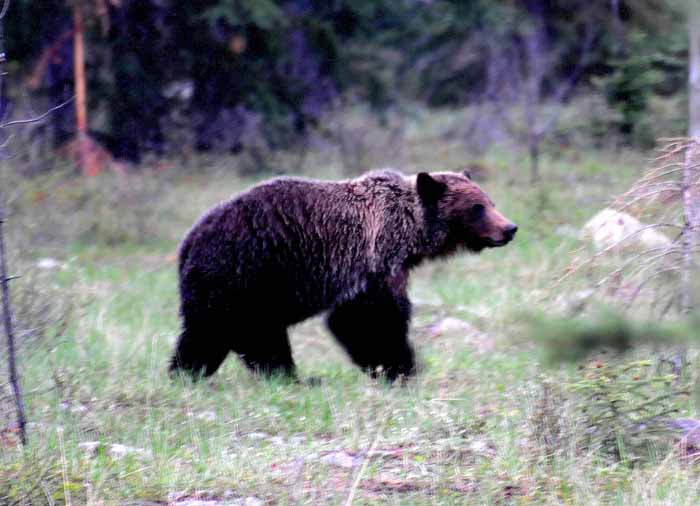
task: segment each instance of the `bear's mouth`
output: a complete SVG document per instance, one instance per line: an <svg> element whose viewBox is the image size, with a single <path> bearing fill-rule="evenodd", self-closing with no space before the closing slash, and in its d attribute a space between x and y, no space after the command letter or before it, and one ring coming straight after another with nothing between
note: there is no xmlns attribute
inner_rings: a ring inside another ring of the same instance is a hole
<svg viewBox="0 0 700 506"><path fill-rule="evenodd" d="M509 243L512 239L506 238L500 240L496 240L491 238L485 238L484 240L487 247L500 247L504 246Z"/></svg>

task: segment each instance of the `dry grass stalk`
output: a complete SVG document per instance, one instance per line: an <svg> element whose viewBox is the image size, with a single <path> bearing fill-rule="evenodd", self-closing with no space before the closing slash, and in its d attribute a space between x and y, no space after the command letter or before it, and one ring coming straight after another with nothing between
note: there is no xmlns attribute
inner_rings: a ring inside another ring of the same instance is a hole
<svg viewBox="0 0 700 506"><path fill-rule="evenodd" d="M625 307L647 307L658 316L667 315L675 309L678 314L687 314L699 308L700 288L700 187L700 144L696 138L661 139L665 144L659 149L658 154L644 174L630 189L613 200L608 207L623 213L627 213L640 220L644 226L592 254L580 250L564 276L557 281L557 285L576 274L586 273L592 280L594 290L604 292ZM653 229L659 229L670 234L668 245L657 245L639 248L626 248L644 232Z"/></svg>

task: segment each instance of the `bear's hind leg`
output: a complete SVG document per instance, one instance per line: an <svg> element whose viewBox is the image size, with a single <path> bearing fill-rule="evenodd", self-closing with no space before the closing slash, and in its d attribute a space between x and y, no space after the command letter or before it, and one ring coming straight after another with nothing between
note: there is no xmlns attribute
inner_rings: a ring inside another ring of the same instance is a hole
<svg viewBox="0 0 700 506"><path fill-rule="evenodd" d="M296 380L296 369L293 359L286 327L262 327L258 325L250 328L246 331L245 346L232 350L240 355L246 365L252 372L265 376L281 376Z"/></svg>
<svg viewBox="0 0 700 506"><path fill-rule="evenodd" d="M206 332L210 333L215 329L211 328L197 333L191 328L185 327L178 340L174 354L171 360L169 369L171 373L181 370L189 372L196 379L201 376L208 377L216 371L229 353L229 347L225 343L206 337Z"/></svg>
<svg viewBox="0 0 700 506"><path fill-rule="evenodd" d="M415 361L413 349L408 341L408 326L410 318L410 301L405 297L395 296L389 290L362 294L351 300L340 305L331 311L327 320L328 327L356 364L375 378L378 372L385 375L391 382L402 375L409 376L415 372Z"/></svg>

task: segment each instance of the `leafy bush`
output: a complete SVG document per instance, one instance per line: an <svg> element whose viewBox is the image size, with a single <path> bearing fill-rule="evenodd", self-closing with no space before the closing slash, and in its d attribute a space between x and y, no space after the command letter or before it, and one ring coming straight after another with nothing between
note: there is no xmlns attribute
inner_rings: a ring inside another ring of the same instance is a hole
<svg viewBox="0 0 700 506"><path fill-rule="evenodd" d="M682 370L678 371L678 364L658 354L652 359L638 360L625 355L611 356L610 351L624 352L643 345L654 346L693 342L695 325L694 320L663 324L634 321L612 313L600 313L587 317L553 319L541 317L531 320L530 333L532 339L544 345L549 364L565 361L578 361L595 352L599 353L595 359L579 366L575 378L562 386L545 382L540 400L535 406L532 424L539 432L549 454L562 446L562 442L574 440L578 448L585 448L627 463L646 461L668 448L672 440L672 416L682 410L691 391ZM568 404L575 422L566 425L561 419L561 406Z"/></svg>
<svg viewBox="0 0 700 506"><path fill-rule="evenodd" d="M41 270L33 266L26 270L22 268L22 264L16 262L23 275L11 283L12 307L17 343L20 353L25 351L29 352L42 342L48 339L57 339L63 334L68 324L75 303L66 287L59 287L52 271ZM0 351L0 360L4 361L4 355L5 351L4 346Z"/></svg>
<svg viewBox="0 0 700 506"><path fill-rule="evenodd" d="M663 374L654 368L652 362L647 360L619 364L612 361L604 362L596 360L581 369L582 377L569 385L570 391L575 395L577 411L581 413L586 445L601 450L606 454L630 463L653 457L657 451L670 445L669 417L680 410L681 401L689 395L688 387L678 383L676 374Z"/></svg>
<svg viewBox="0 0 700 506"><path fill-rule="evenodd" d="M540 390L532 405L532 410L528 419L532 439L537 441L543 455L548 459L567 456L569 452L586 452L631 465L654 460L658 454L666 453L674 440L674 415L680 412L690 392L688 385L680 382L675 374L665 373L650 360L623 361L614 360L595 360L580 366L572 381L562 383L544 375Z"/></svg>

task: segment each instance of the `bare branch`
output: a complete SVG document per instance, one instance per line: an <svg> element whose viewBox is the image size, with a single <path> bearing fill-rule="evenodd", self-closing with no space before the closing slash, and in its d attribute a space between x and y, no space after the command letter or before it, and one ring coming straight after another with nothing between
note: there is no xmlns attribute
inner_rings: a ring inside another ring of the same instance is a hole
<svg viewBox="0 0 700 506"><path fill-rule="evenodd" d="M2 9L0 12L0 20L2 20L5 16L10 5L10 0L4 0L3 4Z"/></svg>
<svg viewBox="0 0 700 506"><path fill-rule="evenodd" d="M682 194L685 229L683 234L684 258L683 280L684 290L682 302L684 312L688 313L697 308L698 298L696 291L700 288L700 282L697 261L697 254L692 253L700 245L700 189L697 185L700 180L700 170L694 166L695 159L700 157L700 145L697 140L690 139L685 156L687 166L683 174ZM700 23L700 17L697 22ZM700 59L700 53L697 58Z"/></svg>
<svg viewBox="0 0 700 506"><path fill-rule="evenodd" d="M37 117L23 120L16 120L0 124L0 129L5 128L34 123L41 121L57 110L65 106L75 100L75 95L62 103L55 106L48 110L44 113Z"/></svg>
<svg viewBox="0 0 700 506"><path fill-rule="evenodd" d="M644 260L645 263L654 261L664 257L675 253L678 254L681 250L676 247L661 246L642 251L625 261L623 265L619 267L596 283L596 288L604 285L614 278L621 274L631 265L645 257L653 253L655 255L650 258ZM660 254L657 252L663 252Z"/></svg>
<svg viewBox="0 0 700 506"><path fill-rule="evenodd" d="M650 282L661 275L668 273L675 272L679 272L681 269L681 267L676 266L674 267L667 268L658 271L648 277L638 285L634 292L631 296L630 299L626 305L627 308L629 308L639 295L644 287Z"/></svg>

